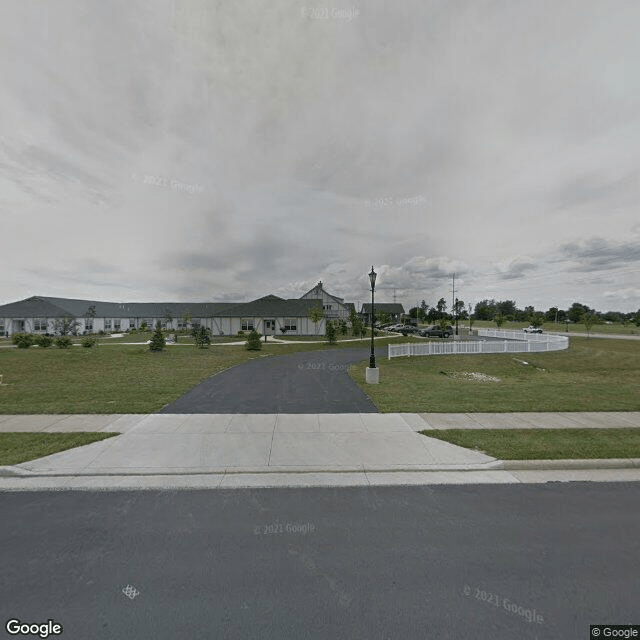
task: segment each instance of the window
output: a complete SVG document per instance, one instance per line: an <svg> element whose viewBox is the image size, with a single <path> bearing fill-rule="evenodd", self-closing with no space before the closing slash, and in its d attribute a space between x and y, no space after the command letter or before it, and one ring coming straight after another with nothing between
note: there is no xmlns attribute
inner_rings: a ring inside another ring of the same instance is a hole
<svg viewBox="0 0 640 640"><path fill-rule="evenodd" d="M187 325L187 324L184 320L180 319L177 322L177 326L178 330L182 330L186 329Z"/></svg>
<svg viewBox="0 0 640 640"><path fill-rule="evenodd" d="M37 331L42 331L46 332L47 330L47 319L37 318L35 319L34 320L34 331L39 332Z"/></svg>
<svg viewBox="0 0 640 640"><path fill-rule="evenodd" d="M85 331L93 331L93 320L92 318L89 318L85 319Z"/></svg>
<svg viewBox="0 0 640 640"><path fill-rule="evenodd" d="M241 322L241 329L244 331L250 331L254 330L254 320L252 319L242 319Z"/></svg>
<svg viewBox="0 0 640 640"><path fill-rule="evenodd" d="M109 319L105 318L104 323L104 330L107 331L111 331L112 329L112 319Z"/></svg>
<svg viewBox="0 0 640 640"><path fill-rule="evenodd" d="M121 331L121 319L114 319L114 324L113 322L114 328L114 330L117 332Z"/></svg>
<svg viewBox="0 0 640 640"><path fill-rule="evenodd" d="M326 310L331 310L332 306L333 305L326 304L328 305L323 305L323 309Z"/></svg>
<svg viewBox="0 0 640 640"><path fill-rule="evenodd" d="M129 323L129 328L131 329L135 329L136 325L134 320L130 320Z"/></svg>
<svg viewBox="0 0 640 640"><path fill-rule="evenodd" d="M4 320L2 319L0 319L0 336L2 336L5 332L5 327Z"/></svg>
<svg viewBox="0 0 640 640"><path fill-rule="evenodd" d="M288 331L296 331L297 329L297 322L295 318L285 318L284 323L284 328Z"/></svg>

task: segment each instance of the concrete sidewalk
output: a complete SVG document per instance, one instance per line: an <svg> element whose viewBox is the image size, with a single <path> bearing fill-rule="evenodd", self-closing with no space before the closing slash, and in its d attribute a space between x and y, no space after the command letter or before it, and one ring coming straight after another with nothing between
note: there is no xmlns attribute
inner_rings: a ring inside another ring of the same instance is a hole
<svg viewBox="0 0 640 640"><path fill-rule="evenodd" d="M416 433L423 429L484 428L640 427L640 413L608 412L604 413L439 414L173 414L125 415L52 415L0 416L0 431L63 432L83 431L120 432L120 436L10 467L0 467L0 489L77 488L161 488L267 486L337 486L407 484L544 482L551 480L640 480L640 460L600 461L537 461L503 462L486 455Z"/></svg>

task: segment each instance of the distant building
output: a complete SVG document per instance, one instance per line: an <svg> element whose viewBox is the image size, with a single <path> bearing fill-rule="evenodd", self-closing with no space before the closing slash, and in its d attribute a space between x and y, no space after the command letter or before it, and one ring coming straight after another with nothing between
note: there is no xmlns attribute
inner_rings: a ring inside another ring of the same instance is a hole
<svg viewBox="0 0 640 640"><path fill-rule="evenodd" d="M175 302L123 303L38 296L0 306L0 336L10 336L15 333L59 334L63 325L79 334L100 332L117 333L140 328L143 322L149 328L154 328L158 322L165 329L185 329L195 325L208 327L214 335L234 335L241 330L247 332L254 329L265 335L306 335L325 334L325 318L335 318L348 317L350 304L326 292L321 283L298 299L284 299L270 294L249 302L213 303L179 303ZM312 308L323 308L326 316L315 324L309 317Z"/></svg>

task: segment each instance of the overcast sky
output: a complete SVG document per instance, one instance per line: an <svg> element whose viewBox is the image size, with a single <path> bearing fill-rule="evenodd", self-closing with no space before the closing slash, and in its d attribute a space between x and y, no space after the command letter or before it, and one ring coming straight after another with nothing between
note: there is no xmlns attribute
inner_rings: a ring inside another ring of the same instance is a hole
<svg viewBox="0 0 640 640"><path fill-rule="evenodd" d="M38 295L121 301L245 301L268 293L297 298L321 279L328 291L355 303L370 301L367 273L373 264L379 273L376 300L413 305L424 298L432 306L443 296L451 306L451 274L456 273L457 296L469 304L488 297L543 309L579 301L600 310L636 311L640 306L640 6L639 0L422 0L310 3L281 0L2 0L0 14L0 304Z"/></svg>

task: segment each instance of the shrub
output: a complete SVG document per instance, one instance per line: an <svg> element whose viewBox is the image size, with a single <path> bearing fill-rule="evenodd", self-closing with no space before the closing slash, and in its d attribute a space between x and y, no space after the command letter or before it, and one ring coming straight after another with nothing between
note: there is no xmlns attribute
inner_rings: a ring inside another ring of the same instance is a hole
<svg viewBox="0 0 640 640"><path fill-rule="evenodd" d="M34 335L27 333L17 333L13 335L12 340L13 344L20 348L28 348L34 344Z"/></svg>
<svg viewBox="0 0 640 640"><path fill-rule="evenodd" d="M195 344L197 348L208 348L211 342L211 333L209 329L202 326L195 332L194 338Z"/></svg>
<svg viewBox="0 0 640 640"><path fill-rule="evenodd" d="M237 332L237 336L239 337L243 337L245 336L245 332L241 330Z"/></svg>
<svg viewBox="0 0 640 640"><path fill-rule="evenodd" d="M246 348L249 350L261 350L262 344L260 340L261 336L256 330L252 330L249 335L246 344Z"/></svg>
<svg viewBox="0 0 640 640"><path fill-rule="evenodd" d="M160 326L155 329L148 348L152 351L158 352L162 351L166 344L164 335Z"/></svg>
<svg viewBox="0 0 640 640"><path fill-rule="evenodd" d="M81 339L81 343L82 347L91 348L95 346L97 342L96 338L95 338L91 336L86 336Z"/></svg>
<svg viewBox="0 0 640 640"><path fill-rule="evenodd" d="M146 332L147 330L147 323L143 321L140 325L140 331L142 332Z"/></svg>
<svg viewBox="0 0 640 640"><path fill-rule="evenodd" d="M35 338L35 344L40 347L45 348L52 346L53 340L50 336L46 335L40 335Z"/></svg>
<svg viewBox="0 0 640 640"><path fill-rule="evenodd" d="M332 321L328 320L326 323L326 330L325 334L327 341L331 344L336 343L337 337L337 333L335 325Z"/></svg>
<svg viewBox="0 0 640 640"><path fill-rule="evenodd" d="M70 337L66 336L59 336L55 341L55 343L56 347L64 349L67 348L71 347L73 343Z"/></svg>

